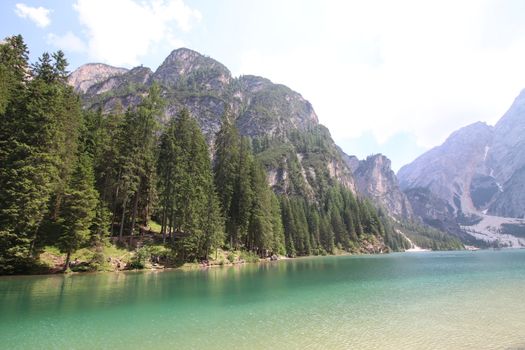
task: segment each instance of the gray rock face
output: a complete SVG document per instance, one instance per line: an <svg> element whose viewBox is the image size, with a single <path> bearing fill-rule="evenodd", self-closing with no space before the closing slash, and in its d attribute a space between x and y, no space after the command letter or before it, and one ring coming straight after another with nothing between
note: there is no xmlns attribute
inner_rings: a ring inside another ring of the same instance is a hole
<svg viewBox="0 0 525 350"><path fill-rule="evenodd" d="M425 188L449 205L453 210L454 215L458 216L462 213L468 214L477 212L471 197L471 181L477 175L486 173L484 165L486 154L491 144L493 135L493 128L479 121L455 132L440 146L436 147L417 158L414 162L401 168L398 173L401 189Z"/></svg>
<svg viewBox="0 0 525 350"><path fill-rule="evenodd" d="M352 172L355 172L359 166L360 162L358 158L357 157L352 155L347 155L339 146L337 147L341 155L343 160L347 165Z"/></svg>
<svg viewBox="0 0 525 350"><path fill-rule="evenodd" d="M412 218L413 215L411 206L406 196L400 189L397 178L391 167L391 161L386 157L380 154L368 156L366 160L359 161L358 165L353 172L358 192L363 194L386 209L389 214L399 218ZM355 167L355 157L347 156L347 162L351 163L350 167Z"/></svg>
<svg viewBox="0 0 525 350"><path fill-rule="evenodd" d="M247 75L248 76L241 76L238 81L239 87L235 94L238 98L244 110L237 120L237 125L242 134L253 136L264 134L272 136L285 136L289 130L305 130L318 124L318 118L311 104L300 95L287 87L283 85L275 84L268 80L260 77Z"/></svg>
<svg viewBox="0 0 525 350"><path fill-rule="evenodd" d="M478 122L456 131L441 145L427 152L408 165L402 167L398 173L401 188L407 193L416 214L422 217L426 221L442 221L450 224L452 219L463 225L469 225L472 218L482 216L486 213L498 216L521 218L525 216L525 89L520 94L509 109L493 128ZM412 194L427 191L425 196Z"/></svg>
<svg viewBox="0 0 525 350"><path fill-rule="evenodd" d="M461 236L462 234L460 227L456 220L454 209L445 201L434 194L427 188L412 188L414 189L409 189L404 192L410 203L415 217L421 218L424 223L439 229L443 231L453 233Z"/></svg>
<svg viewBox="0 0 525 350"><path fill-rule="evenodd" d="M501 190L490 205L488 212L495 215L513 217L525 217L525 90L523 90L506 113L498 122L495 126L493 145L488 153L487 161L487 165L489 172L496 180L500 184Z"/></svg>
<svg viewBox="0 0 525 350"><path fill-rule="evenodd" d="M497 193L493 202L490 206L488 212L491 214L505 217L516 218L525 218L525 166L515 172L509 180L504 185L504 190Z"/></svg>
<svg viewBox="0 0 525 350"><path fill-rule="evenodd" d="M493 176L502 184L508 181L518 169L525 167L525 90L523 90L508 110L496 124L494 128L494 141L488 153L487 161Z"/></svg>
<svg viewBox="0 0 525 350"><path fill-rule="evenodd" d="M92 86L98 83L106 80L111 77L122 75L128 71L127 69L114 67L104 64L97 63L99 64L87 64L82 66L69 75L68 83L73 86L75 91L78 92L84 93Z"/></svg>
<svg viewBox="0 0 525 350"><path fill-rule="evenodd" d="M187 90L198 90L202 92L216 92L220 94L226 90L232 80L230 71L222 64L193 50L182 48L173 51L158 68L154 74L154 80L158 82L165 87Z"/></svg>

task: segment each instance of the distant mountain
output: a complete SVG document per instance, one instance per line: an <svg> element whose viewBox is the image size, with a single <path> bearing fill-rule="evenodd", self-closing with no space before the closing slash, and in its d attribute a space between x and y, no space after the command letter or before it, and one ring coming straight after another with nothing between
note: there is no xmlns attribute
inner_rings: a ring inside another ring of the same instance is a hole
<svg viewBox="0 0 525 350"><path fill-rule="evenodd" d="M525 214L525 89L515 100L510 108L494 127L478 122L465 127L455 132L441 145L427 152L411 163L401 168L397 174L402 188L408 196L416 214L421 216L427 223L459 233L468 231L472 233L470 226L476 225L479 234L470 234L478 239L493 242L501 238L496 234L504 234L505 221L491 219L487 217L500 217L523 218ZM486 227L479 228L479 222L485 222L485 219L498 225L487 223ZM521 226L521 220L507 224ZM525 235L525 228L518 228L518 236L521 229ZM517 245L512 242L508 245Z"/></svg>
<svg viewBox="0 0 525 350"><path fill-rule="evenodd" d="M391 162L388 158L381 154L377 154L368 157L358 163L353 172L358 191L371 199L376 203L380 204L389 213L399 219L409 219L413 218L413 214L412 209L407 197L401 190L396 176L391 167Z"/></svg>

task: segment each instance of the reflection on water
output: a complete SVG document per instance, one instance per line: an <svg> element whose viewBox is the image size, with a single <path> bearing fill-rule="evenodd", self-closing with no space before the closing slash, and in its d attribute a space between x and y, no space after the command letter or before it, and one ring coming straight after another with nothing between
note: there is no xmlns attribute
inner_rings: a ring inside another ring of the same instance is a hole
<svg viewBox="0 0 525 350"><path fill-rule="evenodd" d="M525 304L522 299L525 288L525 251L499 251L495 252L464 252L401 254L382 256L305 258L279 262L191 271L105 273L83 275L7 277L0 278L0 348L10 349L45 348L103 348L122 349L145 348L282 348L371 348L432 348L501 349L519 347L525 338Z"/></svg>

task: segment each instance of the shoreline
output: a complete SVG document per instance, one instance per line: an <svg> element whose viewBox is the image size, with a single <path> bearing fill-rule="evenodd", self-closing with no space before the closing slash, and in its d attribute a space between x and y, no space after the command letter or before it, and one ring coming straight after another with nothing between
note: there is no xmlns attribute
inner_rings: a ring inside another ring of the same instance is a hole
<svg viewBox="0 0 525 350"><path fill-rule="evenodd" d="M206 270L211 268L228 267L237 267L258 264L277 263L283 261L289 261L299 259L320 258L318 257L363 256L375 256L392 254L397 253L405 253L409 254L431 252L440 252L428 249L421 248L417 249L408 249L401 252L379 253L344 253L321 255L315 255L291 257L279 256L277 260L272 260L266 257L255 262L248 261L228 263L204 265L200 263L185 263L184 265L173 267L164 267L160 265L156 267L152 266L141 269L122 269L110 271L73 271L66 273L59 272L51 273L20 274L6 275L0 275L0 278L35 276L60 276L83 275L88 275L105 273L136 272L157 272L180 271L189 271ZM483 252L500 251L492 249L481 249L445 250L441 252L475 252L478 251ZM514 248L502 249L503 250L521 250Z"/></svg>

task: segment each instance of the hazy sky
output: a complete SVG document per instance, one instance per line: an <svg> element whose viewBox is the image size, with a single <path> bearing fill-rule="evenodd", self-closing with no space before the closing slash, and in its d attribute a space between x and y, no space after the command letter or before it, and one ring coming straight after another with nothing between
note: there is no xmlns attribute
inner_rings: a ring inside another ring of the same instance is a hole
<svg viewBox="0 0 525 350"><path fill-rule="evenodd" d="M391 158L395 169L411 161L424 151L443 142L453 130L479 120L494 125L525 86L525 1L517 0L364 1L208 0L148 0L0 1L0 36L22 34L30 47L32 61L44 51L64 50L73 69L86 62L101 62L129 68L141 64L155 69L173 49L184 46L212 57L225 64L235 76L242 74L261 75L298 91L313 104L321 122L329 128L336 142L348 153L362 158L374 153L382 153Z"/></svg>

